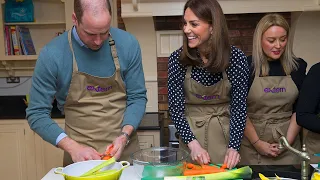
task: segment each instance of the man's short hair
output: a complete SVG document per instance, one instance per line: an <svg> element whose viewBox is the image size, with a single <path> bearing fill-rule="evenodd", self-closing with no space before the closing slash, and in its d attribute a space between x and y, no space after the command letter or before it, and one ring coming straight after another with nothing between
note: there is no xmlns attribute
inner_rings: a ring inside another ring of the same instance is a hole
<svg viewBox="0 0 320 180"><path fill-rule="evenodd" d="M80 23L81 23L83 15L84 9L82 3L83 5L82 1L84 0L74 0L74 11L77 18L79 22ZM104 1L107 9L108 10L110 15L112 15L111 5L109 0L98 0L100 1Z"/></svg>

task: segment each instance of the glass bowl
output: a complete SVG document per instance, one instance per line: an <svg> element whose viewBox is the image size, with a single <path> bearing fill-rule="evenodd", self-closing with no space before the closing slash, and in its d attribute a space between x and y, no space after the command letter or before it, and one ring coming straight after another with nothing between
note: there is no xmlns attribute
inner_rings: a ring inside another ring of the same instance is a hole
<svg viewBox="0 0 320 180"><path fill-rule="evenodd" d="M181 149L168 147L153 147L151 148L143 149L132 154L131 158L133 162L133 166L135 171L142 180L159 180L164 179L165 176L181 176L185 168L185 164L190 154L186 151Z"/></svg>

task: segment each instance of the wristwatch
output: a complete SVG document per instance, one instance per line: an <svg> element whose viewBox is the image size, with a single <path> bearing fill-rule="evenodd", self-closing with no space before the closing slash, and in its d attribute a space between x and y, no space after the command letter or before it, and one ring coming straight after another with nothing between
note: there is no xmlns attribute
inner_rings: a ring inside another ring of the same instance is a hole
<svg viewBox="0 0 320 180"><path fill-rule="evenodd" d="M124 135L125 136L127 141L126 142L126 146L129 144L130 140L130 139L129 135L125 132L121 132L120 136L121 135Z"/></svg>

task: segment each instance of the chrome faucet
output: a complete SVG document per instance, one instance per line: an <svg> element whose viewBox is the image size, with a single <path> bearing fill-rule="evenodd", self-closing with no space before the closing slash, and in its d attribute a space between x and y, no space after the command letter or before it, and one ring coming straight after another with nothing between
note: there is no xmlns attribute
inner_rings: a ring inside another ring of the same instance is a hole
<svg viewBox="0 0 320 180"><path fill-rule="evenodd" d="M279 145L278 147L280 150L285 148L287 149L298 156L302 159L301 166L301 180L308 180L309 169L309 165L310 157L307 151L305 144L303 144L302 149L302 151L300 151L291 147L287 140L283 135L279 140Z"/></svg>

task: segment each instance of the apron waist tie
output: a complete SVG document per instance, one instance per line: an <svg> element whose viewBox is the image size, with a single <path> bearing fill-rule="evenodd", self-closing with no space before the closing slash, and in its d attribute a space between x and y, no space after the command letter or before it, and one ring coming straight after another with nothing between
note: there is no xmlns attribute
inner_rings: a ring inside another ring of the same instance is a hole
<svg viewBox="0 0 320 180"><path fill-rule="evenodd" d="M249 117L252 122L261 123L266 122L266 120L268 124L272 124L284 122L288 121L289 118L289 121L293 113L290 111L288 112L275 113L267 114L249 113L248 114Z"/></svg>
<svg viewBox="0 0 320 180"><path fill-rule="evenodd" d="M254 123L260 124L261 128L260 132L258 135L260 139L263 135L268 124L269 125L283 123L290 121L292 114L291 110L290 112L273 113L269 114L265 114L249 113L248 114L249 117L253 124ZM278 139L278 135L283 136L285 135L285 131L284 133L279 126L275 126L277 127L272 126L272 135L274 139Z"/></svg>
<svg viewBox="0 0 320 180"><path fill-rule="evenodd" d="M221 122L220 121L220 116L224 115L228 115L228 113L226 112L216 112L218 113L213 113L206 116L205 117L203 120L196 120L195 123L197 127L201 127L205 126L205 134L204 143L204 147L208 152L208 127L210 122L213 118L217 118L217 119L219 122L221 126L224 133L224 134L226 133L222 126Z"/></svg>

